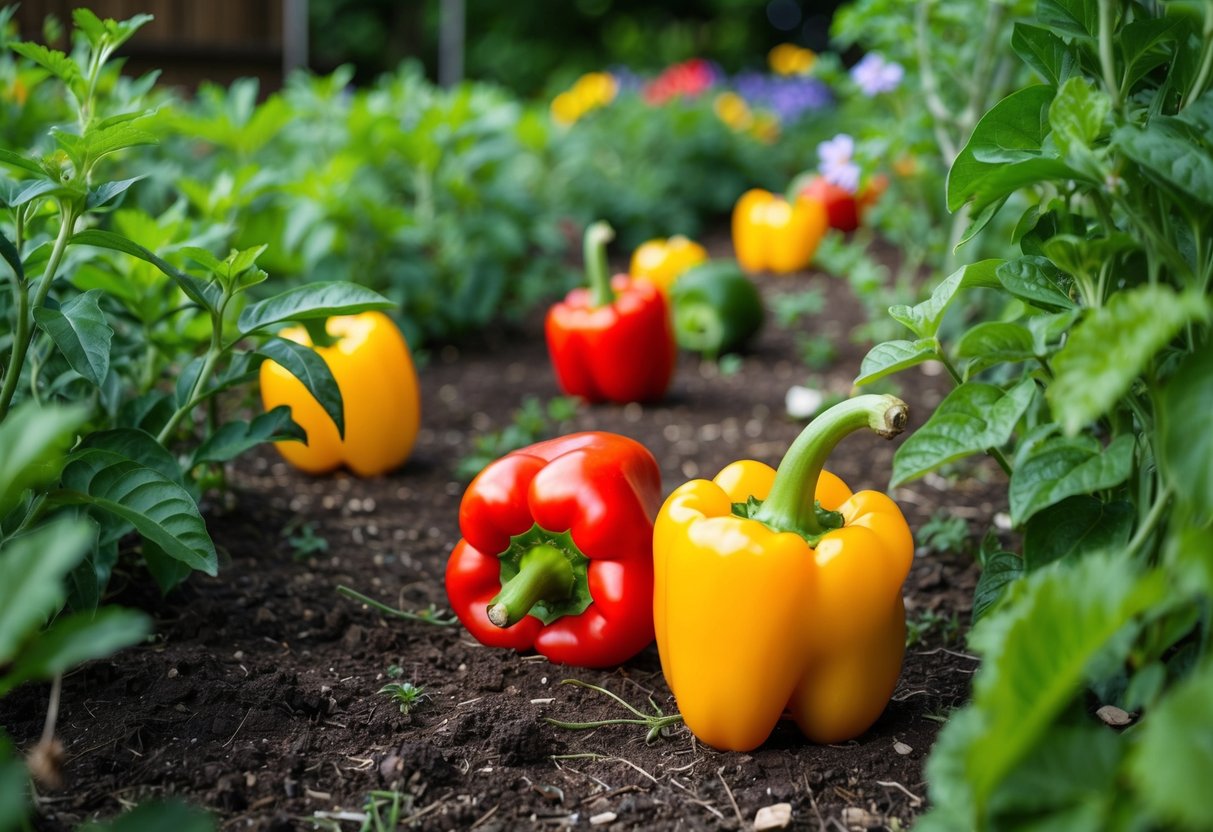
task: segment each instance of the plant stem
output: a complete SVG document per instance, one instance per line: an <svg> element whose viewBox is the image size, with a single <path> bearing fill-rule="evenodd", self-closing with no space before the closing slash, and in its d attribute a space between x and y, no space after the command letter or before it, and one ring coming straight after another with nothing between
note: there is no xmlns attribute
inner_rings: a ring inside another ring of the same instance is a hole
<svg viewBox="0 0 1213 832"><path fill-rule="evenodd" d="M422 622L441 627L452 626L458 623L458 619L454 617L444 617L423 613L416 613L394 608L360 593L345 585L338 585L336 591L341 595L366 605L386 615L406 620Z"/></svg>
<svg viewBox="0 0 1213 832"><path fill-rule="evenodd" d="M1115 76L1115 67L1112 38L1113 18L1113 10L1112 0L1099 0L1099 54L1104 83L1114 107L1119 108L1121 103L1120 89Z"/></svg>
<svg viewBox="0 0 1213 832"><path fill-rule="evenodd" d="M1135 557L1161 519L1172 494L1171 486L1167 484L1158 495L1148 514L1126 547L1126 555L1130 558Z"/></svg>
<svg viewBox="0 0 1213 832"><path fill-rule="evenodd" d="M75 224L76 214L71 207L61 204L61 226L45 270L34 287L32 303L29 294L29 287L19 281L14 283L17 296L17 312L14 324L14 338L8 367L0 393L0 421L4 420L11 406L33 334L32 310L41 307L44 303L59 267Z"/></svg>
<svg viewBox="0 0 1213 832"><path fill-rule="evenodd" d="M799 533L808 539L819 536L827 530L819 520L814 500L818 480L826 459L835 446L846 436L865 427L886 438L893 438L905 429L908 416L907 406L898 398L888 395L867 394L834 405L809 423L789 449L780 464L771 490L762 505L751 517L775 529Z"/></svg>
<svg viewBox="0 0 1213 832"><path fill-rule="evenodd" d="M1186 109L1191 103L1199 98L1213 71L1213 3L1207 3L1205 9L1205 17L1203 31L1204 46L1200 65L1197 76L1185 95L1180 110Z"/></svg>
<svg viewBox="0 0 1213 832"><path fill-rule="evenodd" d="M915 19L916 46L920 69L921 86L925 102L932 117L932 125L936 139L945 167L950 167L958 153L956 143L948 133L945 126L952 114L940 98L938 84L930 58L930 49L927 37L929 29L929 14L930 4L926 2L918 2Z"/></svg>
<svg viewBox="0 0 1213 832"><path fill-rule="evenodd" d="M614 231L606 221L597 221L588 227L584 236L583 249L584 265L592 296L592 304L596 307L608 305L614 301L614 294L610 283L609 266L606 254L606 246L614 237Z"/></svg>

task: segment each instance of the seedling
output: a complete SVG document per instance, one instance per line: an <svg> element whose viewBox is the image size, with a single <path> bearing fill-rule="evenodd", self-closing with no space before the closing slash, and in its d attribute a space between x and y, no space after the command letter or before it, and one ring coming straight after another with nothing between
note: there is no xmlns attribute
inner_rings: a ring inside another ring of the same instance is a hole
<svg viewBox="0 0 1213 832"><path fill-rule="evenodd" d="M312 521L306 521L300 516L295 516L282 528L282 536L286 539L292 550L292 557L297 561L306 559L312 555L329 551L329 544L327 539L316 532L316 523Z"/></svg>
<svg viewBox="0 0 1213 832"><path fill-rule="evenodd" d="M938 628L945 644L953 642L959 636L960 622L958 616L954 613L950 616L945 616L933 610L925 610L921 614L907 618L906 647L912 647L925 642L927 636Z"/></svg>
<svg viewBox="0 0 1213 832"><path fill-rule="evenodd" d="M470 481L489 463L513 451L534 443L546 436L557 433L563 425L574 417L577 407L577 399L569 397L554 397L543 405L537 397L528 396L514 412L511 423L499 431L486 432L473 439L473 451L459 460L455 470L456 477L464 481Z"/></svg>
<svg viewBox="0 0 1213 832"><path fill-rule="evenodd" d="M919 540L926 549L942 553L962 553L968 548L969 534L969 526L964 518L951 514L945 509L940 509L919 529Z"/></svg>
<svg viewBox="0 0 1213 832"><path fill-rule="evenodd" d="M782 295L775 298L773 302L773 308L777 322L784 328L789 328L797 324L802 317L816 315L822 312L825 307L825 294L819 289L815 288L796 293Z"/></svg>
<svg viewBox="0 0 1213 832"><path fill-rule="evenodd" d="M545 721L554 726L570 730L587 730L612 725L627 724L647 727L646 743L652 743L663 734L664 729L679 724L683 721L681 714L666 715L650 696L648 700L654 714L646 714L612 692L602 687L576 679L565 679L560 684L573 685L589 689L608 696L633 714L636 718L619 718L587 722L569 722L547 718Z"/></svg>
<svg viewBox="0 0 1213 832"><path fill-rule="evenodd" d="M424 689L410 682L392 682L383 686L377 693L390 696L399 707L401 713L407 715L423 701L430 697L424 693Z"/></svg>

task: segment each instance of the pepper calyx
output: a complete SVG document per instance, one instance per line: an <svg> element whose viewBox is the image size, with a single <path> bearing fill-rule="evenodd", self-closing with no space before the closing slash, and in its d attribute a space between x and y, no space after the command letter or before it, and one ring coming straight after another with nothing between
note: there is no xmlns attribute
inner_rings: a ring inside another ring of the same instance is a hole
<svg viewBox="0 0 1213 832"><path fill-rule="evenodd" d="M753 520L762 524L775 533L790 532L798 534L813 548L829 533L844 526L846 521L840 512L824 508L819 500L814 501L814 512L820 531L815 533L806 529L786 529L776 527L762 520L758 514L764 501L751 495L746 502L732 503L732 515Z"/></svg>
<svg viewBox="0 0 1213 832"><path fill-rule="evenodd" d="M585 611L593 601L588 585L588 559L572 540L569 530L559 533L544 529L535 523L528 531L511 537L509 547L499 555L501 590L488 604L487 613L490 622L498 627L510 627L530 614L547 626L565 615L578 615Z"/></svg>

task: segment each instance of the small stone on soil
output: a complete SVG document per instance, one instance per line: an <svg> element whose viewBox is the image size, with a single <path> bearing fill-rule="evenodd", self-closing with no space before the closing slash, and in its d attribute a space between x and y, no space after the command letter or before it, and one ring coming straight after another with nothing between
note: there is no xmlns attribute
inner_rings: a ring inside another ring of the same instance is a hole
<svg viewBox="0 0 1213 832"><path fill-rule="evenodd" d="M866 830L880 828L885 825L883 817L860 807L847 807L842 810L842 822L850 829Z"/></svg>
<svg viewBox="0 0 1213 832"><path fill-rule="evenodd" d="M1130 724L1133 719L1132 715L1120 708L1110 705L1104 705L1097 710L1096 714L1105 724L1115 727L1119 727Z"/></svg>
<svg viewBox="0 0 1213 832"><path fill-rule="evenodd" d="M594 826L602 825L610 823L617 819L617 814L609 811L594 815L590 819L590 824Z"/></svg>
<svg viewBox="0 0 1213 832"><path fill-rule="evenodd" d="M910 754L913 750L913 748L904 742L896 741L893 745L894 751L898 754L904 756Z"/></svg>
<svg viewBox="0 0 1213 832"><path fill-rule="evenodd" d="M764 830L787 828L790 824L792 819L792 807L790 803L779 803L760 808L755 817L753 829L757 832Z"/></svg>

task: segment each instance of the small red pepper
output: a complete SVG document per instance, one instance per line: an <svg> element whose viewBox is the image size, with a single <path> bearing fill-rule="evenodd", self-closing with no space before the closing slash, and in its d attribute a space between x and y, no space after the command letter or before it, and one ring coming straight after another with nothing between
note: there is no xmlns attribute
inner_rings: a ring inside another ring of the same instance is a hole
<svg viewBox="0 0 1213 832"><path fill-rule="evenodd" d="M676 346L667 302L661 291L647 281L635 280L622 274L609 281L605 246L614 233L606 222L596 222L585 233L585 260L590 286L573 289L564 300L550 307L545 326L547 343L559 385L565 393L593 401L632 402L660 399L670 384L676 360Z"/></svg>
<svg viewBox="0 0 1213 832"><path fill-rule="evenodd" d="M537 651L554 662L589 667L616 665L636 654L654 639L652 538L654 518L661 502L660 472L654 458L644 446L627 437L605 432L582 432L539 443L508 454L487 466L467 488L460 506L461 539L452 552L445 573L450 606L475 639L489 646Z"/></svg>

